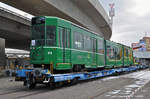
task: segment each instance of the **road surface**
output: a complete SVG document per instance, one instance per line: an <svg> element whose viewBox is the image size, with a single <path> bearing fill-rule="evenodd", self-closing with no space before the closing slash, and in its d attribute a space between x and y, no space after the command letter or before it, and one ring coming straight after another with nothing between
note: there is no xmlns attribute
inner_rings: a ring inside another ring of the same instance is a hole
<svg viewBox="0 0 150 99"><path fill-rule="evenodd" d="M133 72L131 73L118 76L112 76L104 78L81 83L71 86L60 87L53 90L50 89L45 87L44 85L38 85L35 89L31 90L30 90L25 87L24 87L22 82L17 82L8 80L11 78L0 78L0 99L150 99L149 96L150 98L150 71L148 70L143 70L141 71Z"/></svg>

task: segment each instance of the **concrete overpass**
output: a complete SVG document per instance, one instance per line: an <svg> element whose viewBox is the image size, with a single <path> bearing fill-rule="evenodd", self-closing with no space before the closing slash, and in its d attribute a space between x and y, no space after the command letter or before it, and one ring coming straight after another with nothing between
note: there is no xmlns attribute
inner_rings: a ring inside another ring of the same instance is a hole
<svg viewBox="0 0 150 99"><path fill-rule="evenodd" d="M51 16L55 16L60 17L73 22L84 27L89 29L100 34L100 35L105 37L106 39L110 39L112 32L111 27L109 24L109 18L105 11L101 5L98 0L0 0L0 1L12 6L19 9L29 13L36 16L42 15Z"/></svg>
<svg viewBox="0 0 150 99"><path fill-rule="evenodd" d="M31 31L30 30L30 19L27 18L11 11L4 8L0 7L0 24L1 22L0 31L0 38L4 38L6 43L5 46L7 48L25 49L25 50L29 48L30 38Z"/></svg>

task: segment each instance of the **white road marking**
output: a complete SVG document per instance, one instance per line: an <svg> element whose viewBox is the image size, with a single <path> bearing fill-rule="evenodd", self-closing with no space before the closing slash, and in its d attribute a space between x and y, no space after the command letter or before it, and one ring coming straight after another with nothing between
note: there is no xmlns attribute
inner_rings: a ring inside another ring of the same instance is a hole
<svg viewBox="0 0 150 99"><path fill-rule="evenodd" d="M144 70L145 71L141 71L125 75L119 77L131 78L135 79L135 82L134 83L129 85L123 86L123 88L115 90L112 91L107 93L105 96L105 97L116 98L125 97L127 99L131 99L133 97L143 97L142 95L140 96L134 96L138 91L142 90L142 89L146 84L150 82L150 71Z"/></svg>

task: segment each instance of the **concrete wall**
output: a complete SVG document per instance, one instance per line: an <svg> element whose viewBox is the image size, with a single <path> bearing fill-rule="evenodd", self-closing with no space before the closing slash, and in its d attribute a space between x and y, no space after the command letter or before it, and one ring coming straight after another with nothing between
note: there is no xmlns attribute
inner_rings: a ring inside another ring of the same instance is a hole
<svg viewBox="0 0 150 99"><path fill-rule="evenodd" d="M6 62L5 59L5 39L0 38L0 69L4 67Z"/></svg>

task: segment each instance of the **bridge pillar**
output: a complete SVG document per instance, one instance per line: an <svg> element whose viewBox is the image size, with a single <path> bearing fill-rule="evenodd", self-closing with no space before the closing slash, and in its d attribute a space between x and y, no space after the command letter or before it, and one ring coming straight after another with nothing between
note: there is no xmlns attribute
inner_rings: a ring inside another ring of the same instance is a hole
<svg viewBox="0 0 150 99"><path fill-rule="evenodd" d="M5 39L0 38L0 71L5 68L6 61L5 56Z"/></svg>

